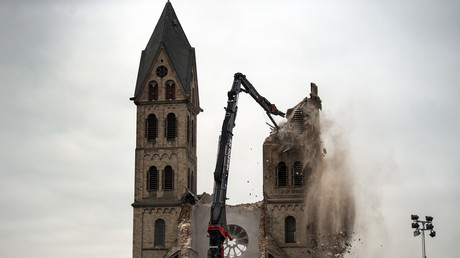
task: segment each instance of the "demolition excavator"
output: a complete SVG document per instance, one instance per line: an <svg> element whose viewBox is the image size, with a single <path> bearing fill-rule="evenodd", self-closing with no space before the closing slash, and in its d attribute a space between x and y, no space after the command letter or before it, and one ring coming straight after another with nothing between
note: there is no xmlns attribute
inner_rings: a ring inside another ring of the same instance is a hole
<svg viewBox="0 0 460 258"><path fill-rule="evenodd" d="M246 76L240 73L235 73L232 87L228 94L228 98L225 116L219 141L217 160L214 175L213 202L211 208L211 215L207 231L209 235L209 246L207 258L224 258L224 249L223 245L226 239L234 240L227 232L226 209L225 211L228 177L233 134L232 132L235 125L235 121L238 107L237 107L239 92L245 92L252 96L257 103L263 108L274 125L277 131L279 127L271 115L278 115L284 117L285 114L277 109L276 106L260 95L252 85L246 78Z"/></svg>

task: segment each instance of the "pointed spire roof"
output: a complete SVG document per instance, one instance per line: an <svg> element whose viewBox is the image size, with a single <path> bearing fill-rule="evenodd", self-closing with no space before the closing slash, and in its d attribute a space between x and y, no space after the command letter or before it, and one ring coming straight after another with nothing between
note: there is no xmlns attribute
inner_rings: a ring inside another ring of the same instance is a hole
<svg viewBox="0 0 460 258"><path fill-rule="evenodd" d="M195 58L194 48L191 47L176 15L171 3L168 1L165 6L157 24L146 47L142 52L134 97L135 97L139 94L144 83L153 64L155 58L161 46L165 48L166 52L169 57L178 76L181 84L187 94L190 94L190 81L192 78L192 69Z"/></svg>

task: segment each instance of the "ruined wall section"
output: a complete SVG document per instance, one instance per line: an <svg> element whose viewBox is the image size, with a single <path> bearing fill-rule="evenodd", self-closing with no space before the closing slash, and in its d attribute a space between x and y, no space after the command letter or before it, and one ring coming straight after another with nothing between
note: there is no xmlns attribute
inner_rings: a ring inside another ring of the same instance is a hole
<svg viewBox="0 0 460 258"><path fill-rule="evenodd" d="M264 234L274 240L266 248L280 249L289 257L323 257L333 255L341 258L347 250L353 229L355 212L354 207L354 197L348 169L346 163L346 150L340 149L338 153L327 154L321 139L320 119L319 112L322 108L316 85L312 83L310 97L305 98L298 104L287 111L287 122L281 125L279 130L272 133L265 141L263 154L264 194L266 205Z"/></svg>
<svg viewBox="0 0 460 258"><path fill-rule="evenodd" d="M321 101L317 95L317 87L313 83L310 98L305 98L298 104L287 111L287 122L281 125L279 130L267 137L263 146L263 176L264 184L263 189L266 206L264 212L265 253L274 257L304 257L312 246L308 236L309 226L305 218L305 197L311 184L312 175L317 168L318 161L321 157L321 142L319 138L319 134L313 133L319 131L319 111L321 107Z"/></svg>

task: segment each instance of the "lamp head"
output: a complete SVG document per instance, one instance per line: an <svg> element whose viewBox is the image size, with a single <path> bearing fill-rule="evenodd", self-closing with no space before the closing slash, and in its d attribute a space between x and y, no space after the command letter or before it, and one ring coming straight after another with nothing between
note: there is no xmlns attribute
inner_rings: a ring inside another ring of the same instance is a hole
<svg viewBox="0 0 460 258"><path fill-rule="evenodd" d="M426 221L431 222L433 221L433 217L431 216L426 216Z"/></svg>
<svg viewBox="0 0 460 258"><path fill-rule="evenodd" d="M419 218L419 216L417 215L411 215L411 220L418 220Z"/></svg>
<svg viewBox="0 0 460 258"><path fill-rule="evenodd" d="M412 228L417 229L418 229L420 225L418 224L420 223L414 222L412 224Z"/></svg>

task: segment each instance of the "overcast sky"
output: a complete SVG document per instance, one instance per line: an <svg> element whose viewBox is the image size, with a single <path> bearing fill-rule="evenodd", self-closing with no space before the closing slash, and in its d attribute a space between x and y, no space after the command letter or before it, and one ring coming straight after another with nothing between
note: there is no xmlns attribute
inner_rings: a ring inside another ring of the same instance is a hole
<svg viewBox="0 0 460 258"><path fill-rule="evenodd" d="M460 3L456 1L401 0L397 1L197 1L174 0L172 4L190 42L196 50L201 107L205 110L198 116L198 193L211 192L218 138L226 104L226 93L230 88L235 71L244 73L261 94L285 111L308 95L310 82L317 83L323 103L322 118L331 122L323 136L326 148L333 149L331 137L338 134L348 151L357 202L356 240L349 257L421 257L421 239L412 235L410 214L433 215L437 238L427 238L427 257L457 257L460 234L460 142L459 138L460 126ZM0 257L95 257L130 257L132 245L132 214L135 136L135 105L128 99L133 96L140 57L167 1L116 1L1 0L0 5L0 242ZM241 96L235 133L228 195L232 204L262 200L262 143L269 133L268 120L261 108L248 96Z"/></svg>

